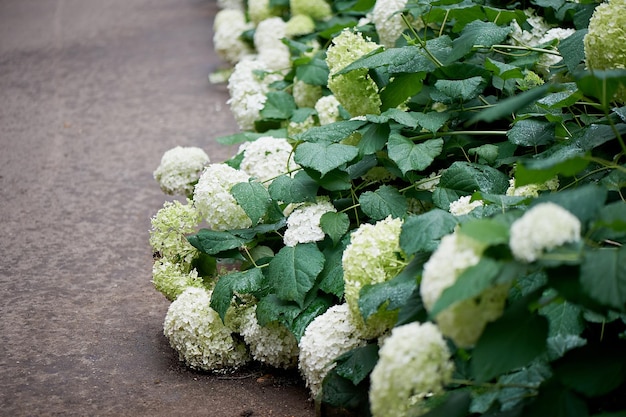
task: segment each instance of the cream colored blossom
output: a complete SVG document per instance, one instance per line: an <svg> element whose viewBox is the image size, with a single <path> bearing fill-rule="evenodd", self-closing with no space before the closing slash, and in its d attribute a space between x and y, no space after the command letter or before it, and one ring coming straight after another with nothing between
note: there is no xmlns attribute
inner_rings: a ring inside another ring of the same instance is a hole
<svg viewBox="0 0 626 417"><path fill-rule="evenodd" d="M318 197L317 203L306 203L299 206L291 213L287 219L287 227L283 238L286 246L294 246L299 243L309 243L324 240L325 234L320 225L320 220L323 214L330 212L336 212L336 208L332 204L327 198Z"/></svg>
<svg viewBox="0 0 626 417"><path fill-rule="evenodd" d="M350 309L345 303L330 308L324 313L313 320L307 327L299 345L300 350L298 364L299 369L313 398L317 397L322 388L322 382L327 373L335 367L334 359L343 354L355 348L366 345L366 341L362 339L350 316Z"/></svg>
<svg viewBox="0 0 626 417"><path fill-rule="evenodd" d="M152 270L152 282L156 289L164 295L168 300L173 301L188 287L203 287L203 280L198 275L196 269L189 270L179 263L175 263L164 258L154 262Z"/></svg>
<svg viewBox="0 0 626 417"><path fill-rule="evenodd" d="M198 250L189 243L185 236L196 232L198 227L202 220L202 216L195 206L188 199L186 205L179 201L175 200L170 202L165 202L162 208L152 217L149 242L154 252L160 257L164 257L175 263L180 264L188 271L192 262L198 255Z"/></svg>
<svg viewBox="0 0 626 417"><path fill-rule="evenodd" d="M291 66L291 57L289 49L281 40L286 37L286 23L279 17L272 17L261 21L257 26L254 36L254 44L257 51L257 59L265 64L266 68L271 71L281 71L285 72L289 70Z"/></svg>
<svg viewBox="0 0 626 417"><path fill-rule="evenodd" d="M186 196L191 194L196 183L204 167L210 163L209 157L201 148L195 147L185 147L177 146L163 153L160 164L153 174L163 192L173 195L181 195Z"/></svg>
<svg viewBox="0 0 626 417"><path fill-rule="evenodd" d="M484 205L483 201L479 200L471 201L472 196L461 196L458 200L451 202L449 208L449 212L455 216L459 216L463 215L468 214L476 208Z"/></svg>
<svg viewBox="0 0 626 417"><path fill-rule="evenodd" d="M340 120L339 106L341 105L337 99L334 95L329 95L321 98L316 102L314 107L317 113L320 125L324 125L328 124L333 123Z"/></svg>
<svg viewBox="0 0 626 417"><path fill-rule="evenodd" d="M532 262L538 259L545 251L553 249L566 243L572 243L580 240L581 224L578 218L568 211L557 204L548 202L538 204L530 209L520 218L511 225L509 244L515 258L525 262Z"/></svg>
<svg viewBox="0 0 626 417"><path fill-rule="evenodd" d="M369 397L373 417L405 417L409 409L419 410L417 414L410 415L421 415L429 410L424 407L416 406L428 396L441 392L446 384L451 380L454 365L450 358L451 354L441 333L434 324L413 322L392 329L391 335L385 339L379 351L379 359L371 373Z"/></svg>
<svg viewBox="0 0 626 417"><path fill-rule="evenodd" d="M250 360L245 344L233 338L231 330L224 325L219 315L210 306L211 292L202 288L188 287L169 306L164 322L164 334L167 338L172 348L178 352L180 360L185 362L190 368L216 372L223 372L236 369Z"/></svg>
<svg viewBox="0 0 626 417"><path fill-rule="evenodd" d="M223 231L224 230L246 228L251 226L252 222L243 209L236 201L230 192L232 187L237 183L248 182L250 176L242 171L233 168L225 164L211 164L206 168L196 186L194 194L194 203L202 215L210 229Z"/></svg>
<svg viewBox="0 0 626 417"><path fill-rule="evenodd" d="M559 186L559 182L558 177L554 177L553 179L549 180L544 183L536 184L529 184L517 187L516 188L515 182L515 178L511 178L509 181L509 187L506 191L506 196L534 197L533 198L538 197L541 191L556 191Z"/></svg>
<svg viewBox="0 0 626 417"><path fill-rule="evenodd" d="M292 94L295 102L298 107L306 107L313 108L317 102L322 96L322 86L312 85L304 82L296 78L294 81Z"/></svg>
<svg viewBox="0 0 626 417"><path fill-rule="evenodd" d="M287 37L293 38L294 37L305 35L315 32L315 23L313 19L309 16L304 14L295 14L287 21L286 32Z"/></svg>
<svg viewBox="0 0 626 417"><path fill-rule="evenodd" d="M377 0L374 6L371 19L375 26L379 37L379 42L384 46L388 48L394 47L396 41L401 35L406 28L400 12L405 8L408 0Z"/></svg>
<svg viewBox="0 0 626 417"><path fill-rule="evenodd" d="M363 224L351 234L351 241L344 251L342 259L342 264L344 272L344 295L356 325L366 338L371 338L379 336L394 325L397 318L397 312L379 311L368 317L367 321L363 320L359 307L360 290L366 285L381 283L389 280L396 276L404 267L406 258L400 247L399 240L403 220L389 217L374 224Z"/></svg>
<svg viewBox="0 0 626 417"><path fill-rule="evenodd" d="M253 48L241 39L242 33L253 28L252 23L246 21L243 11L236 9L225 9L219 11L215 16L213 28L213 43L216 53L229 64L234 65L243 58L254 54Z"/></svg>
<svg viewBox="0 0 626 417"><path fill-rule="evenodd" d="M486 245L464 235L455 232L443 237L438 247L425 264L420 287L420 293L426 309L430 311L445 289L453 285L464 271L470 267L478 264ZM444 335L451 338L459 347L470 347L474 345L482 333L487 323L496 319L502 314L509 288L508 284L493 285L476 297L457 302L441 312L435 317L435 321Z"/></svg>
<svg viewBox="0 0 626 417"><path fill-rule="evenodd" d="M238 150L238 154L244 153L240 165L241 170L258 181L268 185L275 178L283 174L289 173L300 168L298 164L294 162L293 155L293 146L284 138L276 138L272 136L263 136L253 141L243 143Z"/></svg>
<svg viewBox="0 0 626 417"><path fill-rule="evenodd" d="M299 15L301 14L309 16L315 20L324 20L332 16L332 10L330 4L323 0L289 0L290 10L293 15Z"/></svg>

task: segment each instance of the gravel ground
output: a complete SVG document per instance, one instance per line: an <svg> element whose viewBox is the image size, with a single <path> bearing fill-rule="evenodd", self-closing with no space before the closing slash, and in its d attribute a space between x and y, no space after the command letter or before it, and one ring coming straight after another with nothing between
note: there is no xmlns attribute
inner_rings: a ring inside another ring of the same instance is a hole
<svg viewBox="0 0 626 417"><path fill-rule="evenodd" d="M228 108L226 88L207 83L207 75L221 65L211 48L212 22L217 8L214 0L0 0L0 283L2 290L0 309L0 416L284 416L307 417L316 415L298 375L254 368L223 378L186 370L162 334L162 323L169 303L150 284L152 259L148 239L150 219L166 199L151 176L165 150L178 145L203 147L215 163L231 156L233 150L214 143L213 138L237 131Z"/></svg>

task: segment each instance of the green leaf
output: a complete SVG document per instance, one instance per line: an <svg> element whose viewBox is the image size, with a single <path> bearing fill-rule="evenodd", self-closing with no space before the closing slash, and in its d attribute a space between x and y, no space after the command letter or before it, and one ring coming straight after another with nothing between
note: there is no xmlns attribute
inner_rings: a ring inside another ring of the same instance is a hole
<svg viewBox="0 0 626 417"><path fill-rule="evenodd" d="M587 405L585 401L575 395L574 393L558 384L553 378L541 386L539 393L531 404L525 408L525 415L532 416L569 417L588 417Z"/></svg>
<svg viewBox="0 0 626 417"><path fill-rule="evenodd" d="M483 90L486 85L485 80L479 76L473 77L461 80L456 80L440 79L435 82L435 88L440 92L451 99L464 101L468 101L478 96Z"/></svg>
<svg viewBox="0 0 626 417"><path fill-rule="evenodd" d="M584 329L584 325L582 317L582 311L580 307L568 301L562 301L560 302L553 302L546 306L540 309L540 314L544 315L549 321L549 336L564 335L580 335Z"/></svg>
<svg viewBox="0 0 626 417"><path fill-rule="evenodd" d="M426 414L420 414L424 417L464 417L467 415L472 399L469 390L455 390L446 394L445 399L440 400L444 402L432 409L430 409Z"/></svg>
<svg viewBox="0 0 626 417"><path fill-rule="evenodd" d="M524 77L522 70L517 66L509 64L494 60L490 58L486 58L485 63L485 68L490 71L504 80L520 78Z"/></svg>
<svg viewBox="0 0 626 417"><path fill-rule="evenodd" d="M366 127L358 144L359 151L361 155L366 155L373 154L383 149L387 142L389 135L390 129L388 124L383 124L373 123Z"/></svg>
<svg viewBox="0 0 626 417"><path fill-rule="evenodd" d="M373 369L378 360L378 350L379 348L377 344L370 344L356 348L339 356L335 361L337 362L336 369L337 374L349 380L355 385L357 385L366 378Z"/></svg>
<svg viewBox="0 0 626 417"><path fill-rule="evenodd" d="M344 170L340 169L333 169L333 170L323 175L315 170L306 170L307 174L312 178L323 188L329 191L342 191L352 189L352 184L350 174Z"/></svg>
<svg viewBox="0 0 626 417"><path fill-rule="evenodd" d="M448 112L430 112L426 113L418 112L412 113L412 114L422 128L434 133L444 126L447 121L451 118L452 114Z"/></svg>
<svg viewBox="0 0 626 417"><path fill-rule="evenodd" d="M603 206L607 198L607 190L601 187L589 184L590 185L579 186L578 188L560 191L556 193L542 194L535 202L537 203L549 201L559 205L578 217L582 224L586 225L588 221L596 217L598 213Z"/></svg>
<svg viewBox="0 0 626 417"><path fill-rule="evenodd" d="M261 117L265 119L286 120L290 118L293 112L297 107L292 95L283 91L274 91L266 93L267 98L264 107L260 113Z"/></svg>
<svg viewBox="0 0 626 417"><path fill-rule="evenodd" d="M492 218L474 219L460 225L460 233L461 233L487 245L492 246L500 244L507 244L509 241L509 225L498 221Z"/></svg>
<svg viewBox="0 0 626 417"><path fill-rule="evenodd" d="M331 369L325 377L321 393L322 409L327 404L341 411L342 414L334 414L339 415L367 417L372 416L369 409L368 390L362 386L365 382L356 387L349 379L344 378L337 374L336 369ZM334 415L329 413L327 415Z"/></svg>
<svg viewBox="0 0 626 417"><path fill-rule="evenodd" d="M381 47L363 56L341 70L337 74L344 74L354 70L366 68L368 69L385 68L390 74L401 73L408 73L431 72L436 68L435 64L425 56L418 46L406 46L399 48L393 48L385 49Z"/></svg>
<svg viewBox="0 0 626 417"><path fill-rule="evenodd" d="M321 126L315 126L300 134L296 135L296 139L306 142L320 142L324 143L333 142L339 142L349 136L366 123L365 121L357 120L345 120Z"/></svg>
<svg viewBox="0 0 626 417"><path fill-rule="evenodd" d="M324 175L333 170L352 160L358 156L358 148L354 146L335 143L305 142L297 146L295 152L294 159L299 165L313 169Z"/></svg>
<svg viewBox="0 0 626 417"><path fill-rule="evenodd" d="M272 322L278 321L287 327L291 326L296 317L302 312L302 308L293 302L280 299L276 294L270 294L258 300L256 312L257 320L260 326L264 326Z"/></svg>
<svg viewBox="0 0 626 417"><path fill-rule="evenodd" d="M622 311L626 311L626 247L618 248L603 248L586 251L581 268L580 278L582 286L588 293L590 297L603 305L611 307Z"/></svg>
<svg viewBox="0 0 626 417"><path fill-rule="evenodd" d="M533 147L536 146L545 145L554 141L555 137L555 124L540 120L532 119L524 119L516 122L511 129L507 133L508 140L517 145Z"/></svg>
<svg viewBox="0 0 626 417"><path fill-rule="evenodd" d="M321 228L332 240L335 246L347 232L350 225L350 221L347 213L327 212L320 217L320 224Z"/></svg>
<svg viewBox="0 0 626 417"><path fill-rule="evenodd" d="M502 268L502 264L490 258L482 257L478 264L470 267L463 271L454 284L444 290L439 298L430 310L430 316L434 318L441 312L456 303L479 296L487 289L492 286Z"/></svg>
<svg viewBox="0 0 626 417"><path fill-rule="evenodd" d="M553 91L556 89L548 83L524 92L499 101L497 104L478 113L467 122L466 125L470 125L481 121L489 123L503 118L507 117L530 104L535 102L548 93Z"/></svg>
<svg viewBox="0 0 626 417"><path fill-rule="evenodd" d="M517 187L529 184L538 184L543 183L553 178L557 175L562 175L570 177L575 175L587 167L589 161L585 156L585 152L580 148L576 146L557 146L552 147L546 152L535 159L529 159L521 161L517 164L515 174L515 182Z"/></svg>
<svg viewBox="0 0 626 417"><path fill-rule="evenodd" d="M384 88L380 93L380 97L382 102L381 110L392 109L404 103L409 98L420 92L423 86L423 82L426 76L426 72L413 72L409 73L401 73L396 75Z"/></svg>
<svg viewBox="0 0 626 417"><path fill-rule="evenodd" d="M459 37L454 40L452 45L453 53L449 60L455 61L463 57L477 45L488 48L496 44L502 43L507 37L511 30L509 26L502 27L490 22L476 20L467 24Z"/></svg>
<svg viewBox="0 0 626 417"><path fill-rule="evenodd" d="M255 225L263 218L267 211L271 202L271 198L266 188L261 183L254 181L236 183L231 189L231 193L237 202L244 210L248 216L252 221L252 225Z"/></svg>
<svg viewBox="0 0 626 417"><path fill-rule="evenodd" d="M407 210L408 204L405 197L394 186L384 185L374 191L363 192L359 197L359 202L364 213L374 220L381 220L389 216L396 218L402 218Z"/></svg>
<svg viewBox="0 0 626 417"><path fill-rule="evenodd" d="M622 341L615 344L593 344L569 351L561 358L553 363L555 376L566 386L589 397L594 397L611 392L626 381L626 359L624 355L625 343Z"/></svg>
<svg viewBox="0 0 626 417"><path fill-rule="evenodd" d="M473 352L471 363L472 372L478 381L488 381L501 374L526 365L546 351L546 341L548 334L548 320L537 314L531 313L526 306L526 299L521 301L511 307L497 320L488 324L476 345Z"/></svg>
<svg viewBox="0 0 626 417"><path fill-rule="evenodd" d="M239 248L252 240L254 236L247 238L237 236L230 232L226 231L218 231L207 229L200 229L195 235L191 235L187 237L190 244L202 252L210 255L214 255L232 249Z"/></svg>
<svg viewBox="0 0 626 417"><path fill-rule="evenodd" d="M319 289L328 294L332 294L341 299L344 292L344 284L342 262L343 253L349 242L349 235L346 235L336 246L324 248L323 253L326 260L322 272L318 275Z"/></svg>
<svg viewBox="0 0 626 417"><path fill-rule="evenodd" d="M388 146L388 152L389 156L398 166L404 175L411 170L422 171L428 167L433 162L435 158L441 154L443 147L443 139L432 139L422 142L416 144L399 134L393 134L389 137Z"/></svg>
<svg viewBox="0 0 626 417"><path fill-rule="evenodd" d="M373 123L387 123L392 120L405 126L413 128L417 127L417 122L414 116L415 113L408 112L395 108L391 108L386 110L379 115L375 115L371 114L366 116L367 120Z"/></svg>
<svg viewBox="0 0 626 417"><path fill-rule="evenodd" d="M220 277L215 286L212 293L210 305L219 315L223 322L225 319L226 313L231 304L234 293L243 294L253 294L263 287L264 276L259 268L254 268L240 272L234 272Z"/></svg>
<svg viewBox="0 0 626 417"><path fill-rule="evenodd" d="M626 69L615 69L613 70L596 70L579 73L576 79L576 83L581 91L588 96L597 98L603 107L607 109L611 107L610 103L614 100L616 94L620 86L626 86Z"/></svg>
<svg viewBox="0 0 626 417"><path fill-rule="evenodd" d="M433 209L423 214L410 216L403 222L400 238L400 246L405 253L409 254L413 254L417 252L433 252L438 246L441 238L446 235L452 233L458 222L455 216L446 211L439 209Z"/></svg>
<svg viewBox="0 0 626 417"><path fill-rule="evenodd" d="M417 287L417 277L420 272L424 262L421 258L411 261L400 274L388 281L371 285L366 285L360 290L359 301L359 308L364 320L365 320L378 311L382 305L388 302L386 306L386 311L393 311L403 306Z"/></svg>
<svg viewBox="0 0 626 417"><path fill-rule="evenodd" d="M298 244L292 247L284 246L270 262L267 271L267 277L269 282L275 290L277 296L283 300L296 302L301 308L307 293L313 286L318 275L322 271L325 261L324 257L315 244Z"/></svg>
<svg viewBox="0 0 626 417"><path fill-rule="evenodd" d="M283 175L274 179L270 184L268 188L269 194L274 201L280 201L286 204L308 202L314 202L319 185L305 171L299 171L293 178L288 175Z"/></svg>
<svg viewBox="0 0 626 417"><path fill-rule="evenodd" d="M289 323L284 323L287 328L292 332L298 341L302 338L309 324L318 316L322 314L330 307L334 304L334 300L327 296L318 295Z"/></svg>
<svg viewBox="0 0 626 417"><path fill-rule="evenodd" d="M318 58L314 58L305 64L301 64L296 67L296 78L308 84L322 86L326 86L328 81L329 70L325 60Z"/></svg>
<svg viewBox="0 0 626 417"><path fill-rule="evenodd" d="M565 64L570 72L572 72L583 62L585 58L584 45L583 40L588 31L587 29L582 29L577 31L565 39L561 40L558 45L558 49L562 57Z"/></svg>

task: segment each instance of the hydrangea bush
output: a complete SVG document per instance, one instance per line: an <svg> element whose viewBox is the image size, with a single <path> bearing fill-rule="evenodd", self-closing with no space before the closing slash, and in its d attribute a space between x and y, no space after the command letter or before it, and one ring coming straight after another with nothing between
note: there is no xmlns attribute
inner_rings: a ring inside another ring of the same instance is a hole
<svg viewBox="0 0 626 417"><path fill-rule="evenodd" d="M190 198L184 203L167 203L153 218L150 242L155 252L154 284L172 303L163 330L187 365L214 372L235 369L250 358L274 367L296 367L319 405L360 416L617 416L626 413L626 200L626 128L623 0L536 0L521 3L474 0L316 0L220 2L236 18L231 26L216 21L215 44L232 70L228 80L229 104L241 131L217 139L220 143L239 146L239 151L225 162L209 163L208 158L172 158L173 163L154 172L166 192Z"/></svg>

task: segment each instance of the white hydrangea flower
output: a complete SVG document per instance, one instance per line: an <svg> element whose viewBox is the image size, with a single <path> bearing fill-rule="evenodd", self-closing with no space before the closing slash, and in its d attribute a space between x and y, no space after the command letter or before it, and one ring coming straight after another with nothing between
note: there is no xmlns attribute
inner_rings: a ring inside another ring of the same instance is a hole
<svg viewBox="0 0 626 417"><path fill-rule="evenodd" d="M164 322L164 334L168 339L171 346L178 352L180 360L185 362L190 368L216 372L223 372L236 369L249 361L249 354L244 343L237 341L232 335L232 331L224 325L218 313L210 307L211 292L203 288L189 287L176 298L169 307Z"/></svg>
<svg viewBox="0 0 626 417"><path fill-rule="evenodd" d="M332 16L332 10L330 5L324 0L289 0L290 10L293 15L297 15L301 14L309 16L315 20L324 20Z"/></svg>
<svg viewBox="0 0 626 417"><path fill-rule="evenodd" d="M513 223L510 230L510 238L509 245L516 259L526 262L532 262L539 258L546 250L550 250L567 243L573 243L581 240L581 224L578 218L568 211L555 203L548 202L538 204L530 209L520 218Z"/></svg>
<svg viewBox="0 0 626 417"><path fill-rule="evenodd" d="M296 78L294 81L292 94L295 102L298 107L308 107L313 108L317 102L322 96L322 87L317 85L312 85L304 82Z"/></svg>
<svg viewBox="0 0 626 417"><path fill-rule="evenodd" d="M191 263L196 257L198 253L197 249L188 242L186 235L195 233L202 219L201 214L188 199L186 205L179 201L175 200L170 202L165 202L162 208L151 218L151 226L149 242L154 252L161 257L165 257L172 261L184 265L188 270Z"/></svg>
<svg viewBox="0 0 626 417"><path fill-rule="evenodd" d="M399 12L405 8L408 0L377 0L372 13L371 19L375 26L379 37L379 42L384 46L388 48L394 47L396 41L402 34L406 27Z"/></svg>
<svg viewBox="0 0 626 417"><path fill-rule="evenodd" d="M225 9L219 11L215 16L213 28L214 31L213 40L214 49L219 56L231 65L235 65L243 58L254 54L254 50L245 42L240 37L243 32L253 28L253 23L247 22L244 12L238 9Z"/></svg>
<svg viewBox="0 0 626 417"><path fill-rule="evenodd" d="M449 212L455 216L459 216L467 214L474 210L475 208L483 206L484 204L482 200L470 201L472 196L461 196L458 200L451 202L449 208Z"/></svg>
<svg viewBox="0 0 626 417"><path fill-rule="evenodd" d="M515 183L515 178L511 178L509 181L509 187L506 191L507 196L533 197L535 198L539 196L539 192L548 190L552 191L556 191L559 186L559 181L557 176L543 183L539 184L529 184L517 187L516 187Z"/></svg>
<svg viewBox="0 0 626 417"><path fill-rule="evenodd" d="M274 15L270 7L270 0L247 0L247 7L248 15L253 24L257 25L264 20L268 19Z"/></svg>
<svg viewBox="0 0 626 417"><path fill-rule="evenodd" d="M313 116L311 115L301 122L290 121L287 127L287 133L289 137L294 137L299 134L303 133L307 131L311 128L317 126L317 124Z"/></svg>
<svg viewBox="0 0 626 417"><path fill-rule="evenodd" d="M337 99L334 95L329 95L320 98L315 104L314 107L317 113L320 125L324 125L328 124L333 123L341 119L339 111L339 106L341 105Z"/></svg>
<svg viewBox="0 0 626 417"><path fill-rule="evenodd" d="M310 16L302 14L297 14L293 16L287 21L286 32L287 37L293 38L293 37L305 35L315 32L315 22Z"/></svg>
<svg viewBox="0 0 626 417"><path fill-rule="evenodd" d="M284 326L277 322L270 323L266 326L260 326L256 318L256 304L245 309L241 322L239 331L248 346L253 359L271 366L278 368L288 369L296 366L299 353L298 343L294 335Z"/></svg>
<svg viewBox="0 0 626 417"><path fill-rule="evenodd" d="M324 313L313 320L307 327L299 345L300 350L298 363L299 369L313 398L317 397L321 390L323 380L327 373L335 367L334 359L351 350L365 345L366 341L362 339L350 316L350 309L345 303L330 308Z"/></svg>
<svg viewBox="0 0 626 417"><path fill-rule="evenodd" d="M442 391L444 387L451 379L454 368L446 342L437 327L432 323L427 322L422 324L414 322L393 328L390 336L385 339L379 351L379 359L371 373L369 397L373 417L404 417L409 409L413 407L425 398ZM420 413L414 415L421 415L428 411L425 407Z"/></svg>
<svg viewBox="0 0 626 417"><path fill-rule="evenodd" d="M439 184L442 170L437 173L433 172L425 179L420 180L418 185L416 187L417 189L427 191L433 192Z"/></svg>
<svg viewBox="0 0 626 417"><path fill-rule="evenodd" d="M294 246L299 243L306 243L320 241L324 239L325 235L320 225L320 220L323 214L330 212L336 212L336 209L329 200L319 197L315 203L306 203L299 206L291 213L287 219L287 228L284 234L284 242L286 246Z"/></svg>
<svg viewBox="0 0 626 417"><path fill-rule="evenodd" d="M202 287L204 281L199 277L196 269L189 270L179 263L172 262L164 257L153 264L152 273L152 282L156 289L164 295L168 300L173 301L188 287Z"/></svg>
<svg viewBox="0 0 626 417"><path fill-rule="evenodd" d="M257 26L254 36L254 44L258 54L257 59L264 63L269 70L280 71L288 71L291 66L291 56L288 46L283 43L281 39L286 37L286 23L279 17L271 17L260 22Z"/></svg>
<svg viewBox="0 0 626 417"><path fill-rule="evenodd" d="M373 338L379 336L394 325L397 318L397 312L380 311L373 314L364 322L358 306L360 291L364 286L387 281L394 277L404 268L406 259L400 247L399 239L403 221L389 217L374 224L363 224L351 234L351 241L344 251L342 258L342 264L344 272L344 295L356 325L366 338Z"/></svg>
<svg viewBox="0 0 626 417"><path fill-rule="evenodd" d="M267 97L266 95L269 91L269 86L272 82L280 80L282 77L280 74L268 73L268 66L260 60L245 58L240 61L235 67L233 72L229 78L228 87L230 97L227 102L230 106L232 114L241 130L254 131L254 122L260 118L260 112L264 107ZM263 72L263 76L259 75L259 72Z"/></svg>
<svg viewBox="0 0 626 417"><path fill-rule="evenodd" d="M246 228L250 227L252 223L250 218L246 214L242 207L238 204L230 192L231 188L237 183L248 182L250 176L242 171L233 168L225 164L212 164L205 168L205 169L196 186L193 199L195 204L207 223L210 229L223 231L224 230Z"/></svg>
<svg viewBox="0 0 626 417"><path fill-rule="evenodd" d="M430 311L445 289L453 285L461 274L470 267L478 263L486 246L481 243L461 234L455 232L443 237L438 247L424 266L420 289L420 293L426 309ZM474 345L482 333L487 323L501 317L510 284L501 284L492 286L476 297L455 303L437 315L435 320L444 335L451 338L459 347L470 347Z"/></svg>
<svg viewBox="0 0 626 417"><path fill-rule="evenodd" d="M174 195L181 195L186 196L191 194L196 183L204 167L210 163L209 156L201 149L197 147L184 147L178 146L165 152L162 157L160 164L154 172L153 175L159 184L161 189L167 194Z"/></svg>
<svg viewBox="0 0 626 417"><path fill-rule="evenodd" d="M251 142L245 142L239 146L238 153L243 153L243 158L240 164L240 169L252 177L266 185L278 176L297 170L299 166L294 160L293 149L292 145L284 138L277 138L270 136L263 136Z"/></svg>

